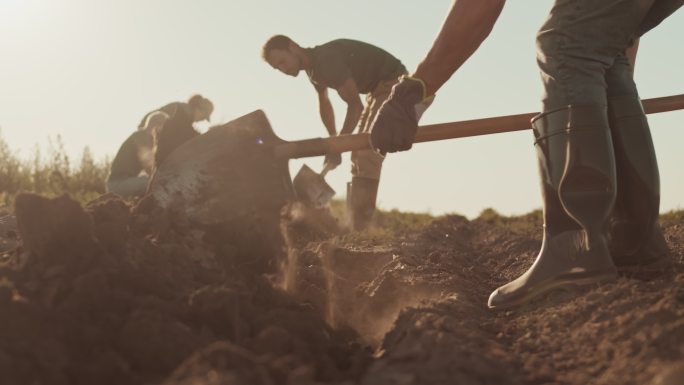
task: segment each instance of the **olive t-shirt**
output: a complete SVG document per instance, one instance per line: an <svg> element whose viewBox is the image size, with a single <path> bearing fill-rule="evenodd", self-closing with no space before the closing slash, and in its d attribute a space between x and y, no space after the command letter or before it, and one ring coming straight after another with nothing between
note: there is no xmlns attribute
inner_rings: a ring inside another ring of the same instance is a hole
<svg viewBox="0 0 684 385"><path fill-rule="evenodd" d="M108 180L121 179L138 176L144 170L149 173L153 164L147 164L143 159L145 154L155 151L154 156L154 166L158 166L173 150L199 134L192 126L193 122L188 103L172 102L147 114L140 123L139 129L128 137L120 147L112 163ZM167 113L170 117L157 133L156 142L151 133L145 130L141 130L144 126L146 120L149 115L158 110Z"/></svg>
<svg viewBox="0 0 684 385"><path fill-rule="evenodd" d="M307 50L312 62L311 70L306 70L310 80L317 89L328 88L338 88L350 77L354 80L360 93L365 94L373 91L379 82L396 78L405 73L406 69L401 61L382 49L364 42L347 39L338 39Z"/></svg>
<svg viewBox="0 0 684 385"><path fill-rule="evenodd" d="M111 165L110 174L108 180L115 180L138 176L145 167L141 159L141 155L142 151L152 151L153 143L153 139L149 132L145 131L136 131L126 139L119 149Z"/></svg>
<svg viewBox="0 0 684 385"><path fill-rule="evenodd" d="M189 105L187 103L179 102L171 102L171 103L150 112L145 115L140 122L138 126L139 130L140 129L144 128L147 118L153 113L158 111L165 112L168 116L173 116L177 108L182 108L189 109Z"/></svg>
<svg viewBox="0 0 684 385"><path fill-rule="evenodd" d="M156 139L156 147L154 159L154 163L155 167L159 167L163 160L167 157L177 148L200 133L193 128L193 121L188 109L182 108L177 108L171 117L167 120L162 128L157 132Z"/></svg>

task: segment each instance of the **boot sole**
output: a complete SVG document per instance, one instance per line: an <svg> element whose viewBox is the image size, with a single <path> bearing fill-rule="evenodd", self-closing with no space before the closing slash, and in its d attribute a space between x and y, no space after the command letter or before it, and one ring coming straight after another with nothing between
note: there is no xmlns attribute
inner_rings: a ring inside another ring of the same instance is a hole
<svg viewBox="0 0 684 385"><path fill-rule="evenodd" d="M575 290L598 284L609 282L615 280L618 276L617 272L605 272L607 273L589 276L582 276L575 274L568 276L560 276L541 285L536 289L525 294L516 299L501 305L489 306L489 309L497 311L500 310L509 310L530 304L536 300L541 300L543 296L546 296L560 290Z"/></svg>

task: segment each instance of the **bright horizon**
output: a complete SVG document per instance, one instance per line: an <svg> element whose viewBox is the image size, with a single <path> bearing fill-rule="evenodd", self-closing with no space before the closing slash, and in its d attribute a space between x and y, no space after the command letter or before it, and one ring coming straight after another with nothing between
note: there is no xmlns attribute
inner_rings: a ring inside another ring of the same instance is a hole
<svg viewBox="0 0 684 385"><path fill-rule="evenodd" d="M429 48L452 1L423 2L365 1L330 2L292 1L223 1L201 0L191 3L178 0L118 1L56 0L0 0L0 134L22 159L30 156L36 144L46 146L48 137L61 136L68 154L78 159L84 147L89 147L97 159L113 156L144 114L171 101L184 100L196 92L210 98L217 107L211 120L215 125L263 108L277 134L288 141L326 135L319 118L315 92L304 74L292 79L270 68L260 57L260 48L268 37L282 32L304 46L313 46L341 37L366 41L394 54L412 71ZM488 206L506 215L522 214L542 206L531 134L527 131L417 145L409 152L390 155L385 163L378 201L381 208L435 213L459 213L472 218ZM440 92L420 124L446 122L538 111L541 86L535 60L534 35L548 13L552 0L537 6L527 2L508 1L492 35ZM684 51L679 40L684 36L684 11L679 11L642 39L635 74L642 99L684 93ZM684 163L684 111L649 115L661 173L661 212L684 207L684 180L680 166ZM342 198L351 167L348 153L342 165L326 178ZM292 176L303 162L319 171L322 158L290 161ZM338 131L344 117L345 105L333 94Z"/></svg>

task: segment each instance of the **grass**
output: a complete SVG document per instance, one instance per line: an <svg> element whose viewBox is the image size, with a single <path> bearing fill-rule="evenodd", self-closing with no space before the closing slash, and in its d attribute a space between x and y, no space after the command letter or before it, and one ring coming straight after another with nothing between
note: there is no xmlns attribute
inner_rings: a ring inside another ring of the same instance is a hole
<svg viewBox="0 0 684 385"><path fill-rule="evenodd" d="M4 138L0 135L0 207L4 206L11 207L16 195L21 192L32 192L51 197L58 196L67 193L81 202L86 202L105 192L104 182L109 169L110 160L96 161L88 147L84 149L80 158L76 161L70 158L64 149L63 142L59 136L50 140L45 153L38 145L29 159L22 159L13 151L9 147Z"/></svg>
<svg viewBox="0 0 684 385"><path fill-rule="evenodd" d="M684 223L684 210L682 209L676 209L678 210L674 210L661 214L659 219L663 222Z"/></svg>
<svg viewBox="0 0 684 385"><path fill-rule="evenodd" d="M542 211L538 209L526 214L518 216L504 216L491 208L487 208L482 211L476 220L489 223L498 226L507 228L514 233L519 234L532 234L536 233L543 222Z"/></svg>
<svg viewBox="0 0 684 385"><path fill-rule="evenodd" d="M345 235L342 240L344 243L357 244L376 245L385 244L391 240L400 239L411 234L419 232L426 228L436 217L426 213L418 213L402 212L395 209L389 211L381 210L376 210L371 225L367 230L360 232L352 232ZM330 204L332 214L343 222L347 221L346 204L344 200L333 200Z"/></svg>
<svg viewBox="0 0 684 385"><path fill-rule="evenodd" d="M45 154L38 145L29 159L20 159L15 152L10 149L0 132L0 208L12 206L15 196L21 192L32 192L51 197L58 196L67 193L84 204L105 192L104 184L111 162L107 159L96 161L87 146L76 163L67 155L60 137L50 140ZM426 213L401 212L395 209L389 211L377 210L373 220L373 226L367 231L360 233L350 233L347 237L351 240L374 243L381 243L390 239L397 239L423 230L434 220L438 218ZM517 233L537 232L542 222L540 209L524 215L510 217L501 215L493 209L489 208L482 211L476 220L483 221L506 227ZM334 215L344 221L346 216L345 201L335 199L331 204L331 210ZM661 221L684 222L684 210L675 210L661 215Z"/></svg>
<svg viewBox="0 0 684 385"><path fill-rule="evenodd" d="M542 230L543 219L541 210L536 210L524 215L514 216L504 216L489 208L482 211L480 215L476 220L487 222L499 226L505 227L511 231L518 234L536 234ZM678 209L660 214L659 220L663 223L684 223L684 210Z"/></svg>

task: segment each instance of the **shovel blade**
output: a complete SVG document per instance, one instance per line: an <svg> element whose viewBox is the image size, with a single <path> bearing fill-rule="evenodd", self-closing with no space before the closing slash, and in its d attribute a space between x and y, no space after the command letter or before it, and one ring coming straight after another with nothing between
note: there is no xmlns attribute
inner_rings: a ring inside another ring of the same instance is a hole
<svg viewBox="0 0 684 385"><path fill-rule="evenodd" d="M294 189L299 200L308 205L319 208L325 206L332 198L335 194L335 191L328 185L323 176L315 172L306 165L303 165L293 180Z"/></svg>
<svg viewBox="0 0 684 385"><path fill-rule="evenodd" d="M206 225L230 223L249 228L267 223L268 228L279 222L280 209L295 197L286 159L278 159L273 156L273 146L285 142L275 135L264 113L258 110L227 123L213 128L181 145L168 156L155 172L147 191L161 207L179 212L193 222Z"/></svg>

